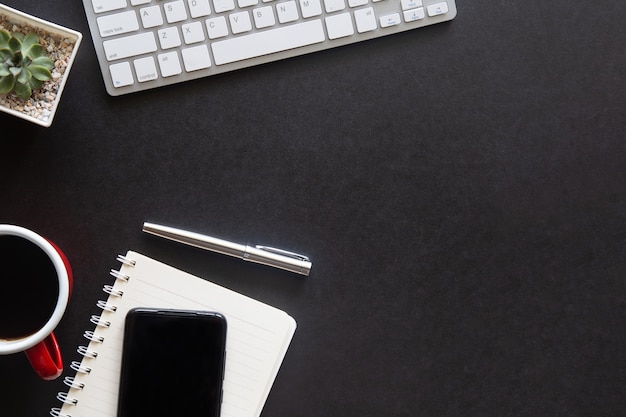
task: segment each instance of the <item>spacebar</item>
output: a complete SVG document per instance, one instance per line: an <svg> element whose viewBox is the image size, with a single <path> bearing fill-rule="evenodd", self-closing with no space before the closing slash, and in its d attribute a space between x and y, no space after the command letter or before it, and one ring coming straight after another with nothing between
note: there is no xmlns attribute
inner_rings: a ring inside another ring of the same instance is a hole
<svg viewBox="0 0 626 417"><path fill-rule="evenodd" d="M320 19L315 20L242 36L212 43L211 45L216 65L221 65L251 58L296 48L321 42L325 40L324 30Z"/></svg>

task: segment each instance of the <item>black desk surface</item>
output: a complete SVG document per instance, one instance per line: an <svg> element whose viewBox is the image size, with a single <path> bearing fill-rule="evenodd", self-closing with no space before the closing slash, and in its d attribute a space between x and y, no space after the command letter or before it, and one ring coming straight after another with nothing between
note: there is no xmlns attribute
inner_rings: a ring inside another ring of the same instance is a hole
<svg viewBox="0 0 626 417"><path fill-rule="evenodd" d="M0 113L0 222L26 225L58 243L66 251L75 271L75 292L57 333L66 363L80 358L75 349L90 321L117 254L132 249L286 310L299 325L262 416L616 416L626 407L624 314L626 262L626 9L621 1L458 1L458 15L454 22L145 93L113 98L105 93L81 1L2 0L8 5L82 32L85 36L53 125L46 129ZM173 244L141 233L141 224L148 219L237 241L266 244L308 254L314 262L308 278ZM47 415L64 383L38 381L22 354L0 357L1 415L14 417Z"/></svg>

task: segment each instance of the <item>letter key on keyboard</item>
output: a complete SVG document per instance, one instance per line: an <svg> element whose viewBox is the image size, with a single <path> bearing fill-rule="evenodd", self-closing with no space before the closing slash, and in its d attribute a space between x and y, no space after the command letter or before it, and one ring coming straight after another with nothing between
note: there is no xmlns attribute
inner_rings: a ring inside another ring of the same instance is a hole
<svg viewBox="0 0 626 417"><path fill-rule="evenodd" d="M121 95L227 72L305 54L423 27L451 20L456 16L456 0L156 0L83 0L85 10L107 92L112 95Z"/></svg>

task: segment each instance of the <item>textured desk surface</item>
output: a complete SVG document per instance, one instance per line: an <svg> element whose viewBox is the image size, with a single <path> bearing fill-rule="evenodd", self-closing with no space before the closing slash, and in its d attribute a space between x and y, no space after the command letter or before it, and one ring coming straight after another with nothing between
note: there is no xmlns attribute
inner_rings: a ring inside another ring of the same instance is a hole
<svg viewBox="0 0 626 417"><path fill-rule="evenodd" d="M57 333L66 363L79 357L75 350L102 294L117 254L133 249L286 310L299 322L297 331L262 415L275 417L350 416L614 416L624 411L626 395L624 381L626 236L626 9L620 1L458 1L458 15L454 22L155 91L115 98L106 95L80 1L2 0L8 5L82 32L85 36L54 124L47 130L0 113L0 222L25 225L56 241L68 254L76 276L74 295ZM141 225L147 219L237 241L266 244L308 254L314 262L308 278L185 247L142 234ZM0 356L0 395L3 415L15 417L46 415L63 383L38 381L22 355Z"/></svg>

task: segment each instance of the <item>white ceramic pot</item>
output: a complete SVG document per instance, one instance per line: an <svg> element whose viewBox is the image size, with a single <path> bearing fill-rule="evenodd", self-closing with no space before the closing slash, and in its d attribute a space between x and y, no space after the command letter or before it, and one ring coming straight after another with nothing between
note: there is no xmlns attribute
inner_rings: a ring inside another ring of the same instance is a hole
<svg viewBox="0 0 626 417"><path fill-rule="evenodd" d="M58 81L58 87L54 93L54 99L47 103L44 109L28 110L29 106L24 102L26 109L22 109L13 105L9 105L6 95L0 95L0 110L42 126L49 127L52 123L58 107L60 99L80 44L82 39L82 33L52 23L0 4L0 16L4 16L10 23L19 26L27 25L50 35L56 38L66 40L68 44L73 45L71 52L62 64L64 69ZM12 32L11 27L5 27L5 30Z"/></svg>

